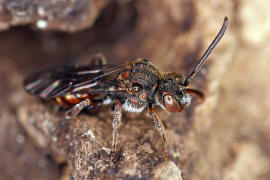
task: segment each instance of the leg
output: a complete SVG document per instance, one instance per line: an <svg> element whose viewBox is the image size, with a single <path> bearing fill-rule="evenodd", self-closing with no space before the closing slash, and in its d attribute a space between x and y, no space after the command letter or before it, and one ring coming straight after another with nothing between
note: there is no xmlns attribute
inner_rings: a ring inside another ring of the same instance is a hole
<svg viewBox="0 0 270 180"><path fill-rule="evenodd" d="M163 141L164 149L164 159L167 160L168 158L167 143L165 131L164 126L162 122L158 116L156 112L153 108L150 108L150 112L152 116L154 122L157 128L158 129Z"/></svg>
<svg viewBox="0 0 270 180"><path fill-rule="evenodd" d="M92 57L90 62L90 66L102 66L107 64L107 61L105 57L102 53L98 53L96 54Z"/></svg>
<svg viewBox="0 0 270 180"><path fill-rule="evenodd" d="M67 111L66 110L65 117L67 119L69 119L76 116L80 111L81 113L81 110L88 106L90 106L92 103L90 99L86 99L77 104L73 107Z"/></svg>
<svg viewBox="0 0 270 180"><path fill-rule="evenodd" d="M119 101L116 101L114 107L114 117L112 125L113 129L113 138L112 147L113 149L112 154L114 154L116 150L117 142L118 134L118 130L120 126L122 113L121 112L121 105Z"/></svg>

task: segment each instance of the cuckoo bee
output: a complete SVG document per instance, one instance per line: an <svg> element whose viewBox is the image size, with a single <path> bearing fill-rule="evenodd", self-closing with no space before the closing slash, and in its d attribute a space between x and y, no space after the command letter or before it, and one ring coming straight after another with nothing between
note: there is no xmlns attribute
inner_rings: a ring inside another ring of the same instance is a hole
<svg viewBox="0 0 270 180"><path fill-rule="evenodd" d="M69 109L65 113L66 120L76 116L79 112L85 108L95 108L102 105L111 104L114 112L112 123L113 130L112 151L114 153L116 149L119 128L121 123L121 118L122 110L129 112L141 112L145 109L149 112L163 140L165 159L168 159L166 136L163 124L155 109L159 106L168 111L174 113L184 111L191 103L191 96L203 98L203 93L188 86L191 81L199 71L211 52L220 40L224 34L228 25L228 20L226 16L223 25L218 34L200 59L191 73L186 78L181 74L172 72L166 73L161 73L152 63L145 59L139 59L132 62L128 62L117 65L108 65L104 56L100 55L95 56L90 65L66 67L61 70L54 70L52 69L43 71L31 76L24 81L24 87L29 93L46 100L52 100Z"/></svg>

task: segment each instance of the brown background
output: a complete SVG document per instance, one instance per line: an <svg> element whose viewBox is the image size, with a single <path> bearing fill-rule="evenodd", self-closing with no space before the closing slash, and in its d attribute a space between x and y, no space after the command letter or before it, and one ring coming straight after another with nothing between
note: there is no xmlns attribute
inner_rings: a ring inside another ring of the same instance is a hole
<svg viewBox="0 0 270 180"><path fill-rule="evenodd" d="M165 179L251 179L270 179L270 161L269 157L270 143L270 94L269 47L270 29L269 2L261 0L257 1L231 0L227 1L165 0L111 0L37 1L27 0L0 2L0 95L0 179L68 179L72 177L76 179ZM164 163L162 142L149 117L143 115L124 113L119 138L118 152L113 160L110 156L111 140L111 123L112 115L108 107L104 107L104 111L93 115L82 114L72 121L64 121L63 112L54 107L26 94L22 86L23 77L41 68L72 63L87 63L94 54L100 52L106 56L109 63L117 63L142 57L149 59L163 71L177 71L187 75L215 36L222 24L224 16L229 17L229 27L224 37L211 55L206 65L191 86L203 90L207 99L201 104L195 100L187 112L172 114L162 111L158 112L165 123L168 139L169 161Z"/></svg>

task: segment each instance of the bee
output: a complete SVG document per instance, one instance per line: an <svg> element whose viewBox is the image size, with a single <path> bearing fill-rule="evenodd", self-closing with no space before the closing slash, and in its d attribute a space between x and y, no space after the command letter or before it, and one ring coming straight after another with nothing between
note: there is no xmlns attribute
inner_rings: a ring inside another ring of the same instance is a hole
<svg viewBox="0 0 270 180"><path fill-rule="evenodd" d="M108 65L104 56L101 54L95 56L90 64L82 66L76 66L66 67L60 70L54 70L52 69L39 72L34 75L28 77L24 82L24 86L27 92L40 98L46 100L51 100L68 109L65 113L65 118L69 119L74 117L85 108L91 109L99 107L103 105L112 104L113 115L112 125L113 129L112 136L112 155L116 151L117 147L118 132L121 122L122 111L140 113L146 109L151 117L162 138L164 149L164 159L168 159L166 136L164 126L155 109L158 106L172 113L184 111L191 103L191 96L203 99L203 93L188 86L191 81L200 70L202 66L211 52L223 36L228 26L228 18L225 17L222 27L215 38L196 65L192 72L186 78L181 74L176 72L162 73L149 61L145 59L138 59L132 62L128 62L116 65Z"/></svg>

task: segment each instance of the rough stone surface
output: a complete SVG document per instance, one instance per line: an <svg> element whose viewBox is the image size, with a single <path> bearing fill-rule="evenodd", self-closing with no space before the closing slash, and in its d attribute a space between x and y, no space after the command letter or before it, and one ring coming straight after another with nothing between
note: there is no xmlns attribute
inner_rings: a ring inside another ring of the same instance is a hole
<svg viewBox="0 0 270 180"><path fill-rule="evenodd" d="M14 26L34 23L44 27L44 22L37 22L41 16L48 22L44 31L39 31L31 26L14 27L0 33L0 139L0 153L1 157L0 176L6 179L76 179L157 179L168 173L173 177L182 176L182 179L251 179L268 180L270 175L269 159L270 143L270 120L269 71L270 61L268 60L270 49L267 44L269 37L267 13L269 4L264 1L228 1L162 0L130 1L120 0L114 1L58 1L52 6L50 1L42 2L43 10L31 5L32 1L3 1L0 16L2 30ZM210 57L206 65L191 86L205 92L206 100L201 103L195 100L186 112L170 114L160 110L159 114L165 124L168 141L169 161L164 163L162 141L150 118L140 114L124 113L119 135L118 148L115 157L111 157L112 127L112 115L109 107L105 107L92 114L82 113L77 117L68 121L64 119L64 112L54 105L43 102L26 94L22 86L23 78L31 72L46 67L75 63L88 63L91 56L99 52L103 53L111 64L134 60L139 57L145 57L158 66L161 71L176 71L187 75L201 55L208 46L220 28L225 15L229 17L230 22L228 31ZM80 5L69 17L61 14L70 6ZM60 32L45 31L50 29L73 32L85 29L84 31L71 34ZM55 18L49 19L53 13Z"/></svg>
<svg viewBox="0 0 270 180"><path fill-rule="evenodd" d="M109 0L75 0L71 1L65 0L61 1L49 0L33 1L35 0L11 0L7 1L0 1L0 30L5 30L13 26L33 24L35 26L39 29L44 30L54 30L67 31L72 32L84 29L92 26L95 22L98 16L105 5L109 3Z"/></svg>
<svg viewBox="0 0 270 180"><path fill-rule="evenodd" d="M153 173L153 175L152 179L161 180L182 180L181 172L177 166L171 161L166 161L155 167L155 168L152 173Z"/></svg>

